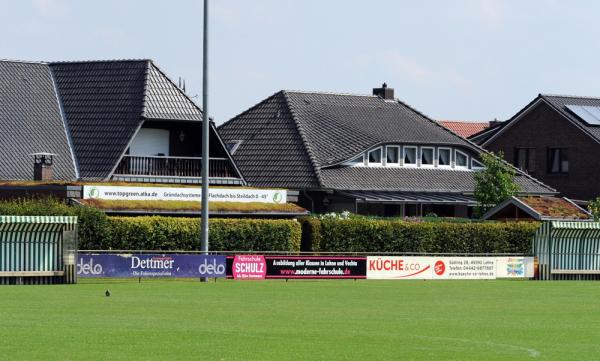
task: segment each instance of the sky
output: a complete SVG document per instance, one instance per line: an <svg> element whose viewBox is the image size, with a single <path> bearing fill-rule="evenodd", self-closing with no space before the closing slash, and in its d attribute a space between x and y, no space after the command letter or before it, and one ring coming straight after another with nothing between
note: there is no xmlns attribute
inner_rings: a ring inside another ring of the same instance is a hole
<svg viewBox="0 0 600 361"><path fill-rule="evenodd" d="M210 0L209 18L209 113L219 125L281 89L367 94L384 82L394 89L396 97L435 119L482 121L508 119L540 93L600 96L600 1L520 0L412 0ZM196 0L0 0L0 59L37 60L151 59L174 80L185 79L187 92L200 106L202 102L202 35L203 1Z"/></svg>

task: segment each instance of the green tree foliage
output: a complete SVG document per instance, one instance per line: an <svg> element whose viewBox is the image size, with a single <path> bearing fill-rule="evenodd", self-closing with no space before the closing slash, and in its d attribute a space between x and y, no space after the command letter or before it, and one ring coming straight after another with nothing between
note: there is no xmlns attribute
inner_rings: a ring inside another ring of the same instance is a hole
<svg viewBox="0 0 600 361"><path fill-rule="evenodd" d="M481 153L481 160L485 167L485 169L475 173L475 186L474 195L477 202L476 210L476 215L481 216L490 209L505 200L516 194L520 188L514 181L516 170L503 161L503 153L499 152L496 156L494 153Z"/></svg>
<svg viewBox="0 0 600 361"><path fill-rule="evenodd" d="M597 198L589 202L588 206L588 210L592 213L593 216L595 221L599 221L600 219L600 197Z"/></svg>

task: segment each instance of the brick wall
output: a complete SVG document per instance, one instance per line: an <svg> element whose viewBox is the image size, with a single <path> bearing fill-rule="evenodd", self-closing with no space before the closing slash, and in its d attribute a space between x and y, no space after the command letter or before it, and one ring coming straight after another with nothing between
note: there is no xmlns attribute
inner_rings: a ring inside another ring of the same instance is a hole
<svg viewBox="0 0 600 361"><path fill-rule="evenodd" d="M507 161L514 165L515 157L515 147L528 147L535 148L536 172L529 173L535 178L556 189L564 196L580 200L589 200L600 196L600 145L544 102L537 105L519 120L484 147L495 152L502 150ZM547 169L548 159L548 148L568 148L569 170L568 174L550 174Z"/></svg>

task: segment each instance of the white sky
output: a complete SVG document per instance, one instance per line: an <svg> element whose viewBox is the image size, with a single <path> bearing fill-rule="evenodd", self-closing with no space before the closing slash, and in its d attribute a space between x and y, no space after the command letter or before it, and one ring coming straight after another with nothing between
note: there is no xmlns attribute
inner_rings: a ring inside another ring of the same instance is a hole
<svg viewBox="0 0 600 361"><path fill-rule="evenodd" d="M600 73L597 68L600 55L600 1L564 1L456 0L451 1L345 0L211 0L211 23L210 114L219 124L281 89L309 90L367 94L384 81L396 90L396 96L435 119L480 120L507 119L541 92L600 96ZM175 81L181 76L186 80L187 90L201 104L202 68L202 0L0 0L0 58L28 60L69 60L151 58Z"/></svg>

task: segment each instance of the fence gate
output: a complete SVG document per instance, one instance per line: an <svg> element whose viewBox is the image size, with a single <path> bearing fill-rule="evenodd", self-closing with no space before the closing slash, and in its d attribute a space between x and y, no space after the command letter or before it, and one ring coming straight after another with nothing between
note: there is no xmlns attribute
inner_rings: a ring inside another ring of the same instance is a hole
<svg viewBox="0 0 600 361"><path fill-rule="evenodd" d="M0 284L35 284L76 283L75 261L77 246L77 217L55 216L0 216Z"/></svg>
<svg viewBox="0 0 600 361"><path fill-rule="evenodd" d="M534 255L538 257L539 267L539 278L545 280L591 280L600 279L600 223L585 221L548 221L543 224L537 232L534 238L533 245Z"/></svg>

